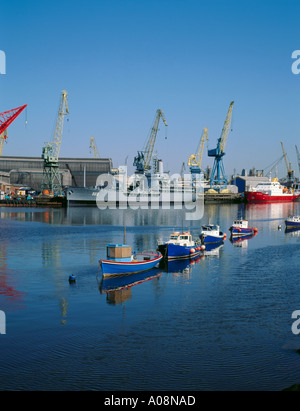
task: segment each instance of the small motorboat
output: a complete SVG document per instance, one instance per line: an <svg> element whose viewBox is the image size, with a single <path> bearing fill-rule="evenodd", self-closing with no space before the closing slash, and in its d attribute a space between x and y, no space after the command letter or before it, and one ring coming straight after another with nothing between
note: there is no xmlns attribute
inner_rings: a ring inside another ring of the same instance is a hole
<svg viewBox="0 0 300 411"><path fill-rule="evenodd" d="M170 236L169 240L162 243L158 245L158 250L163 256L165 258L169 260L171 259L188 258L193 257L199 254L205 248L199 242L199 244L192 240L192 235L188 232L182 232L184 233L177 232L173 232Z"/></svg>
<svg viewBox="0 0 300 411"><path fill-rule="evenodd" d="M129 245L107 244L107 259L103 259L99 261L102 271L103 276L119 275L139 273L140 272L149 270L156 267L162 258L161 253L157 252L150 252L132 253L132 249Z"/></svg>
<svg viewBox="0 0 300 411"><path fill-rule="evenodd" d="M248 227L248 221L246 220L239 219L234 221L232 225L229 230L230 231L232 236L237 236L250 235L258 232L258 228Z"/></svg>
<svg viewBox="0 0 300 411"><path fill-rule="evenodd" d="M288 229L292 228L295 229L299 228L300 230L300 216L289 216L285 221L286 228Z"/></svg>
<svg viewBox="0 0 300 411"><path fill-rule="evenodd" d="M217 225L210 224L202 226L202 230L199 236L202 244L220 243L224 241L226 238L226 234L220 231L220 227Z"/></svg>

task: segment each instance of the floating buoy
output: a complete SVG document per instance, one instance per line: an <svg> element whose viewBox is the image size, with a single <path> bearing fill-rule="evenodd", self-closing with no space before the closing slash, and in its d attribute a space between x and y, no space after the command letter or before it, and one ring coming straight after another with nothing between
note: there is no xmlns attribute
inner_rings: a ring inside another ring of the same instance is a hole
<svg viewBox="0 0 300 411"><path fill-rule="evenodd" d="M195 253L195 249L193 248L190 249L190 254L191 254Z"/></svg>
<svg viewBox="0 0 300 411"><path fill-rule="evenodd" d="M205 245L202 245L200 248L201 251L204 251L205 249Z"/></svg>
<svg viewBox="0 0 300 411"><path fill-rule="evenodd" d="M69 282L75 282L76 280L76 278L72 273L69 277Z"/></svg>
<svg viewBox="0 0 300 411"><path fill-rule="evenodd" d="M254 228L254 232L258 232L258 229L256 228Z"/></svg>
<svg viewBox="0 0 300 411"><path fill-rule="evenodd" d="M223 237L224 241L227 237L226 232Z"/></svg>
<svg viewBox="0 0 300 411"><path fill-rule="evenodd" d="M278 230L281 230L281 225L278 225Z"/></svg>

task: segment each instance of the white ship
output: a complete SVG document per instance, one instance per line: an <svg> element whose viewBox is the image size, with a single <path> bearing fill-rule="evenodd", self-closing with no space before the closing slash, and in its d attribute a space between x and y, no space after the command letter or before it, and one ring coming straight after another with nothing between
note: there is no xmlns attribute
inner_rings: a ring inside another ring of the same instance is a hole
<svg viewBox="0 0 300 411"><path fill-rule="evenodd" d="M67 200L69 205L88 205L101 207L121 207L150 206L154 208L166 205L184 205L194 203L201 198L201 194L203 194L203 186L200 174L194 178L189 174L183 178L177 174L171 176L167 173L165 173L160 170L154 174L138 174L128 177L126 167L119 167L119 171L117 175L101 175L97 180L98 185L95 187L68 187L65 191Z"/></svg>

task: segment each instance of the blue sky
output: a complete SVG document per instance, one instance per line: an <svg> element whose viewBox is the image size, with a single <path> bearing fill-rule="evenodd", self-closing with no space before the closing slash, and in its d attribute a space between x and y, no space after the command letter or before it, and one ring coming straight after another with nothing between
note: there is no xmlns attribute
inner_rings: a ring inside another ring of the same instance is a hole
<svg viewBox="0 0 300 411"><path fill-rule="evenodd" d="M60 155L66 157L90 157L89 138L94 136L101 157L111 157L115 166L123 164L127 156L130 167L137 151L142 149L158 108L163 110L168 123L167 140L162 122L157 137L155 150L164 161L165 168L178 173L182 165L196 149L204 127L209 128L209 142L204 151L203 166L212 165L213 159L207 157L207 148L215 148L231 101L235 101L232 120L232 129L227 142L224 162L226 174L251 168L264 169L281 156L281 139L298 177L299 173L295 149L295 143L300 147L300 77L291 73L292 52L300 48L299 24L300 4L299 0L230 0L226 1L214 0L154 0L150 1L124 0L50 1L12 0L2 2L0 47L6 54L6 75L0 75L0 112L28 103L27 117L28 123L26 127L24 113L8 128L8 143L4 145L3 155L41 156L44 141L52 141L61 91L68 90L70 115L65 125ZM277 172L286 174L283 161Z"/></svg>

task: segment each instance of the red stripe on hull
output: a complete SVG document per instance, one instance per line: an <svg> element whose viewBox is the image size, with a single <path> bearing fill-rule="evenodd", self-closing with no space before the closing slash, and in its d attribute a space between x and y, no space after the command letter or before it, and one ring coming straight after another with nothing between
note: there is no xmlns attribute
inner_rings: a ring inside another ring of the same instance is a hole
<svg viewBox="0 0 300 411"><path fill-rule="evenodd" d="M261 192L245 192L245 195L247 202L252 203L275 203L292 202L299 198L299 195L290 195L286 194L279 196L271 196L267 194L265 194Z"/></svg>

